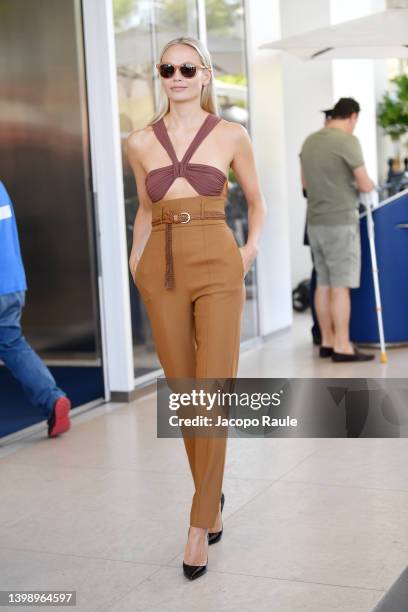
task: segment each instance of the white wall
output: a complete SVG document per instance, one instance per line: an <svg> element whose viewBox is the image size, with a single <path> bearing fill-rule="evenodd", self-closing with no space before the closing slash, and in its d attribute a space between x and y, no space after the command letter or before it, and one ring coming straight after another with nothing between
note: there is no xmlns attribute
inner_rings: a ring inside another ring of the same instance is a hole
<svg viewBox="0 0 408 612"><path fill-rule="evenodd" d="M333 60L333 80L334 100L344 96L356 98L361 107L361 111L355 132L362 145L364 157L368 172L372 179L376 182L378 181L377 127L376 118L377 88L378 77L377 73L384 64L384 61L376 61L368 59L353 59L349 60ZM368 15L383 9L384 5L384 0L341 0L331 0L331 23L334 24Z"/></svg>
<svg viewBox="0 0 408 612"><path fill-rule="evenodd" d="M268 209L268 214L257 262L259 293L260 333L264 335L290 325L292 321L290 262L289 244L290 240L288 207L286 151L284 124L282 120L284 112L284 100L282 68L279 52L258 49L258 45L280 37L280 29L279 0L251 0L246 3L246 18L249 90L250 128L258 172L262 189Z"/></svg>
<svg viewBox="0 0 408 612"><path fill-rule="evenodd" d="M341 96L353 96L360 102L362 110L355 133L361 142L368 171L375 182L384 177L378 177L379 155L381 166L389 151L380 138L376 118L376 106L387 85L385 60L329 60L302 61L282 51L274 60L276 67L274 71L275 79L281 78L279 84L275 83L282 97L282 113L280 119L283 125L284 141L281 146L281 154L285 156L285 167L283 171L287 200L281 203L287 208L289 219L290 283L293 288L299 281L309 276L311 267L309 248L303 245L303 238L306 204L301 192L298 155L305 136L323 126L324 116L319 110L332 107ZM263 24L263 30L268 30L265 40L271 40L298 34L369 14L385 9L385 0L279 0L275 5L275 14L280 24ZM266 3L258 2L256 6L263 4L266 8Z"/></svg>
<svg viewBox="0 0 408 612"><path fill-rule="evenodd" d="M286 177L290 226L291 286L297 285L299 281L309 277L311 272L310 248L303 245L306 210L306 201L303 197L300 179L299 153L304 139L312 132L323 127L324 115L321 110L332 106L333 95L332 86L331 63L322 61L303 61L286 53L282 53L280 59L282 68L284 111L282 119L284 124L287 172ZM328 0L314 0L307 2L303 0L281 0L281 37L287 37L330 25L330 5Z"/></svg>
<svg viewBox="0 0 408 612"><path fill-rule="evenodd" d="M320 110L331 106L333 97L331 69L330 64L323 62L304 62L278 51L256 48L263 43L299 32L330 24L330 0L313 0L313 12L304 0L273 0L267 3L263 0L247 0L247 48L249 68L249 83L251 134L262 188L269 212L258 262L258 272L261 334L266 334L292 324L291 292L296 283L310 275L311 264L309 247L303 246L306 206L301 187L298 155L304 139L309 133L321 127L323 123L323 115Z"/></svg>

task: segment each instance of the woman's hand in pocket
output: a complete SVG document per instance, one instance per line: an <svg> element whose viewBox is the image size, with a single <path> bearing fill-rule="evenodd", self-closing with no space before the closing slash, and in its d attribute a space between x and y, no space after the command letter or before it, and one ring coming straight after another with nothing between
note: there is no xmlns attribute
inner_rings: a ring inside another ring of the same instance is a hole
<svg viewBox="0 0 408 612"><path fill-rule="evenodd" d="M136 253L131 253L129 260L129 266L130 272L134 283L135 285L135 275L138 263L140 258L137 257Z"/></svg>
<svg viewBox="0 0 408 612"><path fill-rule="evenodd" d="M239 248L240 253L243 260L244 272L244 277L245 277L252 265L255 260L258 253L258 248L251 244L247 243Z"/></svg>

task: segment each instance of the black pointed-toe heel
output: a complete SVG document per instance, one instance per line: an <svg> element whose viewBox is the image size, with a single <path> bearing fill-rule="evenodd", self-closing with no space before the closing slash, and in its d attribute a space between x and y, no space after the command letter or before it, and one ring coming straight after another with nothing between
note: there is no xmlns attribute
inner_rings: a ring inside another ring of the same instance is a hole
<svg viewBox="0 0 408 612"><path fill-rule="evenodd" d="M192 580L196 579L202 575L207 571L208 558L207 557L207 562L205 565L201 566L202 565L197 566L186 564L183 560L183 569L184 575L187 579Z"/></svg>
<svg viewBox="0 0 408 612"><path fill-rule="evenodd" d="M208 544L211 545L217 543L221 538L223 533L223 529L220 531L212 533L208 532ZM222 513L224 505L225 499L224 493L222 491L221 498L221 513Z"/></svg>
<svg viewBox="0 0 408 612"><path fill-rule="evenodd" d="M184 576L190 580L193 580L199 577L204 574L207 570L208 561L208 557L207 555L207 560L205 565L198 565L198 566L186 564L183 559L183 570ZM188 531L189 533L190 531L190 527Z"/></svg>

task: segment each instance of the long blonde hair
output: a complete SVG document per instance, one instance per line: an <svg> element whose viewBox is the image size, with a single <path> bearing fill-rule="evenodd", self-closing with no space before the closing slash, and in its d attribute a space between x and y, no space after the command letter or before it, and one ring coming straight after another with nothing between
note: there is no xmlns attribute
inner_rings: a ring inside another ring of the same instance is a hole
<svg viewBox="0 0 408 612"><path fill-rule="evenodd" d="M196 50L200 57L203 65L211 69L211 78L208 84L202 87L200 104L203 109L213 114L218 115L218 108L214 84L213 68L209 52L205 45L200 40L193 37L182 36L168 41L163 48L160 55L159 62L161 64L164 53L171 45L178 44L183 44L188 45ZM159 120L169 112L170 108L170 101L161 84L160 90L158 107L157 111L147 125L151 125Z"/></svg>

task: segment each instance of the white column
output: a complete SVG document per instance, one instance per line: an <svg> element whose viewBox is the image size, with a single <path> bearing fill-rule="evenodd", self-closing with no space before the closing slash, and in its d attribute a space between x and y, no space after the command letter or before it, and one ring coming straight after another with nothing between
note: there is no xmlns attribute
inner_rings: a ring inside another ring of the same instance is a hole
<svg viewBox="0 0 408 612"><path fill-rule="evenodd" d="M348 60L333 60L333 79L334 99L336 100L341 97L353 97L358 101L361 107L361 113L354 133L359 139L362 145L365 162L370 177L377 183L378 179L377 134L378 134L376 118L377 91L377 71L384 68L385 60L355 59ZM347 0L331 0L331 23L334 24L362 17L384 9L385 5L384 0Z"/></svg>
<svg viewBox="0 0 408 612"><path fill-rule="evenodd" d="M91 155L93 179L93 188L96 193L96 202L99 220L101 264L102 275L100 281L102 318L105 350L104 355L108 377L108 387L111 392L129 392L134 389L133 353L130 308L123 182L120 141L112 4L111 0L83 0L84 29Z"/></svg>
<svg viewBox="0 0 408 612"><path fill-rule="evenodd" d="M198 32L199 38L207 47L207 34L206 15L206 11L205 0L197 0L197 6L198 28Z"/></svg>
<svg viewBox="0 0 408 612"><path fill-rule="evenodd" d="M258 49L258 45L280 37L280 27L279 0L247 0L245 9L246 21L250 124L250 130L259 178L268 209L268 213L259 255L257 260L260 330L262 335L290 326L292 319L289 244L288 196L287 192L285 134L283 120L284 102L280 53L272 50Z"/></svg>
<svg viewBox="0 0 408 612"><path fill-rule="evenodd" d="M287 185L290 226L291 280L292 289L301 281L310 277L312 264L309 247L303 245L307 204L302 194L299 154L303 142L308 135L323 127L324 115L320 110L331 108L333 95L331 63L327 61L303 61L283 51L281 57L283 81L284 112L283 116L286 145ZM315 0L308 2L301 0L281 0L281 30L282 38L299 34L330 25L330 0Z"/></svg>

